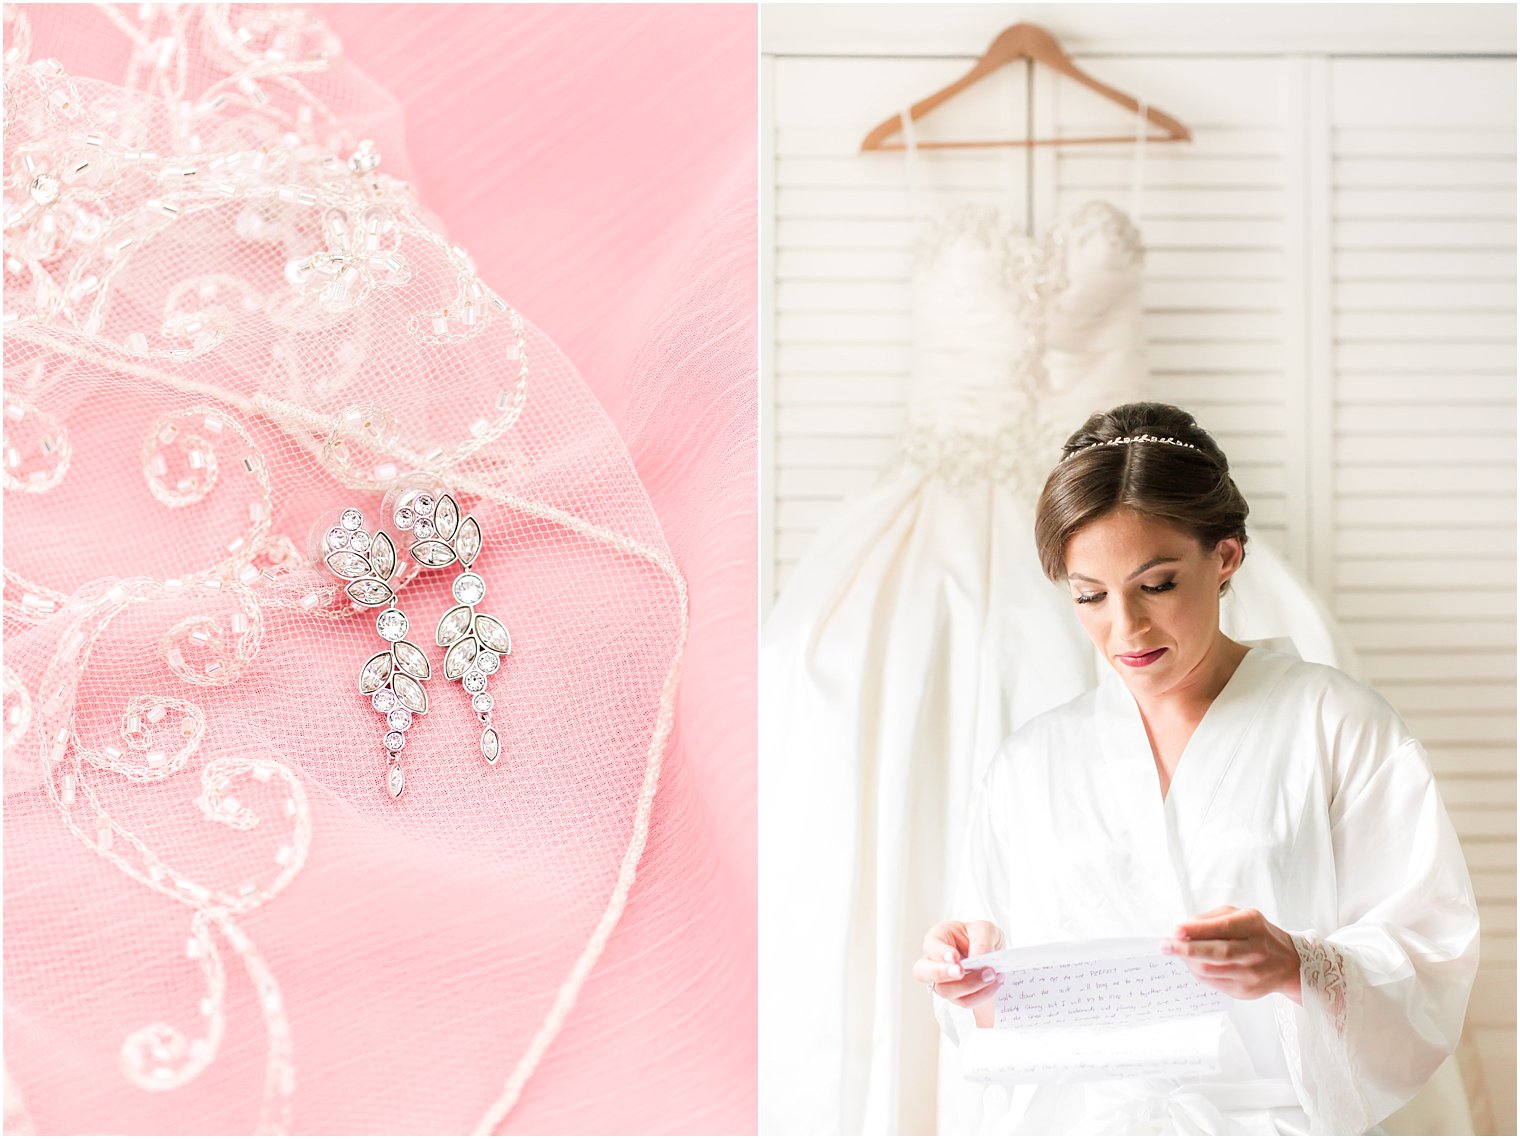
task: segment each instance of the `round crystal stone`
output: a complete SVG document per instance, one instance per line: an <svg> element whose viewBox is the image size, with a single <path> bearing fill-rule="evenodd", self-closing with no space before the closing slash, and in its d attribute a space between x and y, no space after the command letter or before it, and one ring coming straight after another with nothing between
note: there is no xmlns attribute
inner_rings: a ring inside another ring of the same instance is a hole
<svg viewBox="0 0 1520 1139"><path fill-rule="evenodd" d="M387 641L399 641L404 637L408 629L408 620L402 612L393 608L386 610L379 615L376 622L377 631Z"/></svg>
<svg viewBox="0 0 1520 1139"><path fill-rule="evenodd" d="M30 192L34 201L42 205L52 204L59 196L60 190L60 183L57 178L49 174L39 174L31 183Z"/></svg>
<svg viewBox="0 0 1520 1139"><path fill-rule="evenodd" d="M372 540L370 535L365 531L361 529L356 531L351 535L350 542L350 548L359 553L364 553L368 551L371 545Z"/></svg>
<svg viewBox="0 0 1520 1139"><path fill-rule="evenodd" d="M362 527L363 521L362 513L354 508L349 508L342 513L341 522L343 528L350 531L357 531Z"/></svg>
<svg viewBox="0 0 1520 1139"><path fill-rule="evenodd" d="M334 550L346 548L349 544L349 532L341 527L335 527L327 532L326 539L329 553Z"/></svg>
<svg viewBox="0 0 1520 1139"><path fill-rule="evenodd" d="M436 530L432 521L425 517L417 517L412 524L412 532L420 539L428 539L435 536Z"/></svg>
<svg viewBox="0 0 1520 1139"><path fill-rule="evenodd" d="M395 694L390 688L382 688L374 693L372 697L372 705L378 712L387 713L396 707L397 699Z"/></svg>
<svg viewBox="0 0 1520 1139"><path fill-rule="evenodd" d="M477 694L485 691L487 684L487 676L476 668L470 668L462 678L462 684L465 690L473 694Z"/></svg>
<svg viewBox="0 0 1520 1139"><path fill-rule="evenodd" d="M404 531L412 529L417 516L410 507L399 507L394 514L394 521L397 528Z"/></svg>
<svg viewBox="0 0 1520 1139"><path fill-rule="evenodd" d="M398 752L404 747L405 739L403 732L395 730L387 732L384 737L384 745L386 749L392 752Z"/></svg>
<svg viewBox="0 0 1520 1139"><path fill-rule="evenodd" d="M473 665L482 672L488 675L494 674L500 668L500 657L494 651L483 650L477 654Z"/></svg>
<svg viewBox="0 0 1520 1139"><path fill-rule="evenodd" d="M432 496L426 493L422 493L412 500L411 505L418 517L429 517L433 514L436 502Z"/></svg>
<svg viewBox="0 0 1520 1139"><path fill-rule="evenodd" d="M403 732L412 725L413 715L409 709L399 706L388 713L387 721L390 728L398 732Z"/></svg>
<svg viewBox="0 0 1520 1139"><path fill-rule="evenodd" d="M471 701L473 709L478 713L484 714L491 711L494 705L494 697L488 692L483 691L473 696Z"/></svg>
<svg viewBox="0 0 1520 1139"><path fill-rule="evenodd" d="M473 573L467 573L458 577L453 584L453 595L459 603L472 606L479 603L485 595L485 583L481 577Z"/></svg>

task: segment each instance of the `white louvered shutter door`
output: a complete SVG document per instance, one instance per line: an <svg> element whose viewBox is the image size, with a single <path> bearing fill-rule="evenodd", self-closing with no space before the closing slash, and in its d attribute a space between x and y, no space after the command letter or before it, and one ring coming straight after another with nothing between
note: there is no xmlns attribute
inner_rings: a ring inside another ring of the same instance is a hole
<svg viewBox="0 0 1520 1139"><path fill-rule="evenodd" d="M1469 861L1483 912L1483 960L1469 1015L1499 1133L1513 1133L1515 1113L1516 844L1516 633L1515 74L1513 57L1204 53L1185 56L1110 53L1076 62L1120 89L1142 94L1193 130L1192 144L1146 147L1142 225L1152 397L1187 406L1223 444L1252 507L1252 526L1313 583L1348 632L1367 675L1426 743ZM771 519L761 547L771 574L766 606L835 504L871 485L900 428L909 362L908 281L913 225L900 156L858 156L858 141L895 103L935 90L961 74L972 59L895 56L774 58L767 93L773 156L771 372ZM1091 196L1130 210L1131 150L1107 146L928 156L929 188L939 206L973 198L1021 205L1037 232ZM1133 129L1133 117L1040 67L976 86L923 123L924 136Z"/></svg>
<svg viewBox="0 0 1520 1139"><path fill-rule="evenodd" d="M1331 508L1324 555L1333 575L1333 606L1358 648L1371 678L1425 743L1464 846L1482 907L1482 966L1469 1014L1500 1115L1514 1119L1516 916L1515 856L1516 640L1515 72L1513 59L1342 59L1327 61L1323 82L1328 114L1322 175L1314 179L1316 204L1330 215L1323 250L1316 250L1328 316L1320 348L1332 397L1328 469L1321 493Z"/></svg>

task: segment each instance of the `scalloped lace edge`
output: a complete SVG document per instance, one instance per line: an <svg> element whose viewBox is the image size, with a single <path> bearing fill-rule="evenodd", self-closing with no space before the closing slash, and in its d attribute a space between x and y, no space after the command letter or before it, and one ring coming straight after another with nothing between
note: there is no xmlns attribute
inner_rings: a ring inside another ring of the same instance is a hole
<svg viewBox="0 0 1520 1139"><path fill-rule="evenodd" d="M1274 999L1274 1012L1280 1037L1295 1085L1303 1098L1313 1134L1365 1134L1376 1122L1358 1086L1347 1044L1348 1027L1354 1019L1361 995L1361 974L1353 956L1311 933L1290 934L1300 959L1302 1009L1285 996Z"/></svg>

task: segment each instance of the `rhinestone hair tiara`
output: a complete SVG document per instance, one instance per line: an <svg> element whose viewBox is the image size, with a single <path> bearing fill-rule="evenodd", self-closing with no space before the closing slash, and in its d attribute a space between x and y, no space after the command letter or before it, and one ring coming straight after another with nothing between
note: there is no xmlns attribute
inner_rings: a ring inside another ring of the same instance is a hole
<svg viewBox="0 0 1520 1139"><path fill-rule="evenodd" d="M1194 445L1174 439L1143 434L1134 436L1128 436L1117 439L1097 442L1088 444L1064 456L1063 462L1084 451L1097 447L1115 446L1139 442L1160 443L1191 449L1196 451L1200 449Z"/></svg>

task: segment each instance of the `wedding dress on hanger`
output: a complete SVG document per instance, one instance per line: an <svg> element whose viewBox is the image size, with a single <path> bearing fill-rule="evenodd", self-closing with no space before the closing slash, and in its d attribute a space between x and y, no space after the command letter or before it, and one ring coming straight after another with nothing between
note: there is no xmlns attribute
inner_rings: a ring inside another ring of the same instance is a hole
<svg viewBox="0 0 1520 1139"><path fill-rule="evenodd" d="M1002 740L1028 719L1093 687L1104 667L1075 619L1068 594L1042 577L1033 541L1034 504L1063 441L1093 412L1148 396L1142 299L1144 249L1139 228L1144 106L1130 214L1101 199L1081 203L1037 237L996 207L966 204L936 215L925 210L910 115L903 118L910 192L921 223L911 275L913 355L906 428L898 452L876 487L838 507L798 564L763 629L761 651L761 1128L766 1133L933 1133L940 1035L924 990L909 975L928 927L945 918L969 796ZM1303 659L1351 668L1352 654L1320 603L1277 553L1254 536L1221 610L1222 626L1236 640L1290 639Z"/></svg>

